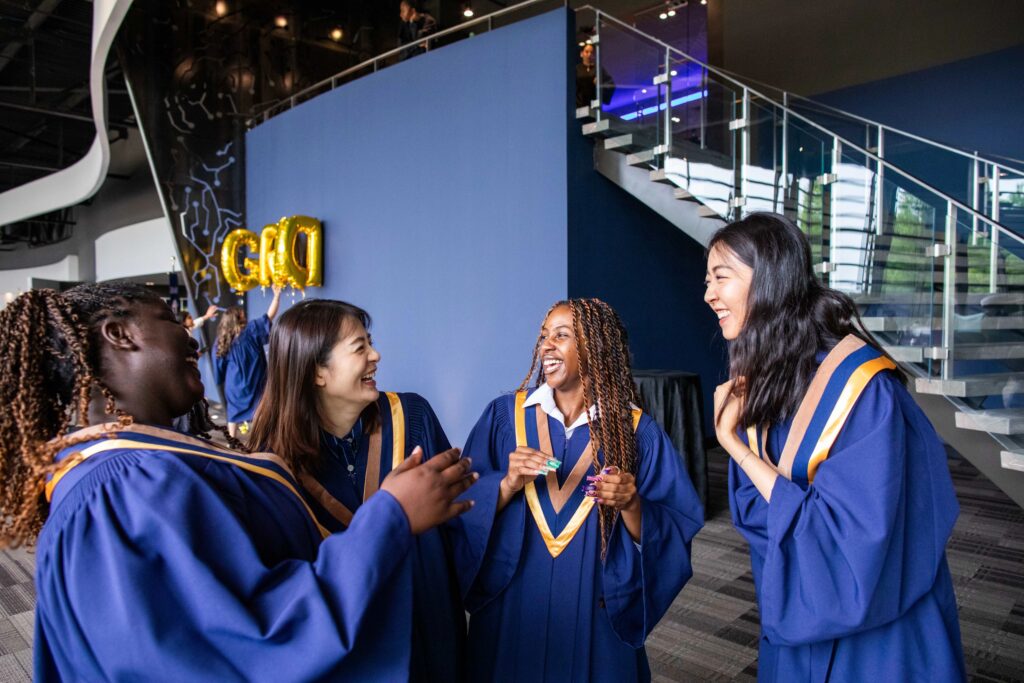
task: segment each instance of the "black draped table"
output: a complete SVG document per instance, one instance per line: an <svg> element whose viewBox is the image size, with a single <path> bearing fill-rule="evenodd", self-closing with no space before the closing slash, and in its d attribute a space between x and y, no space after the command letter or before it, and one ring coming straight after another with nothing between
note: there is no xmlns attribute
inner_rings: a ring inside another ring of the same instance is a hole
<svg viewBox="0 0 1024 683"><path fill-rule="evenodd" d="M686 469L702 502L706 504L707 492L707 464L704 446L703 417L703 401L699 376L693 373L669 370L633 370L633 376L639 391L643 409L663 428L684 460Z"/></svg>

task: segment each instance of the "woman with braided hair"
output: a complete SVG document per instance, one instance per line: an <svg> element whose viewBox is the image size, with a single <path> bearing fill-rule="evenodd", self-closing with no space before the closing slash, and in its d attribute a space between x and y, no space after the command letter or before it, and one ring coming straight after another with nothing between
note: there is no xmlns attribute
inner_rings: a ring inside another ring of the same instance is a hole
<svg viewBox="0 0 1024 683"><path fill-rule="evenodd" d="M222 449L204 438L209 422L197 365L197 346L166 304L149 290L130 284L88 284L61 293L39 289L20 295L0 315L0 464L0 543L7 545L37 542L34 658L36 681L93 680L251 681L256 680L404 680L408 673L408 641L373 639L383 620L397 626L411 614L412 568L409 556L414 537L470 507L453 501L473 481L454 449L423 463L414 455L393 471L374 498L361 507L344 534L330 535L316 522L285 462L273 455ZM190 413L190 435L170 429L174 417Z"/></svg>
<svg viewBox="0 0 1024 683"><path fill-rule="evenodd" d="M664 431L637 407L626 332L615 310L598 299L576 299L556 303L545 316L528 375L516 394L501 396L489 405L468 438L464 450L481 476L475 487L476 508L451 524L456 531L456 565L470 618L469 670L472 681L647 681L651 678L644 647L645 639L692 574L689 552L691 539L703 525L702 508L681 459ZM536 370L536 386L527 390Z"/></svg>

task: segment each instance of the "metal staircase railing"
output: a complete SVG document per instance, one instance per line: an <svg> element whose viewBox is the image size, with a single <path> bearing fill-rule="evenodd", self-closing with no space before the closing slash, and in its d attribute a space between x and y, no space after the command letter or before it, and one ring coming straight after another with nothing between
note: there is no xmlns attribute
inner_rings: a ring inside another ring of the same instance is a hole
<svg viewBox="0 0 1024 683"><path fill-rule="evenodd" d="M794 219L810 238L817 271L828 284L853 296L868 326L915 378L918 392L943 394L957 408L957 426L988 432L999 444L1006 467L1024 469L1024 240L996 219L936 187L885 157L884 150L849 140L804 113L777 101L737 78L700 61L588 5L577 10L577 25L592 25L597 54L596 100L577 111L584 133L599 139L599 154L627 153L628 163L648 171L651 180L674 185L677 200L700 203L701 215L730 220L755 210L777 211Z"/></svg>

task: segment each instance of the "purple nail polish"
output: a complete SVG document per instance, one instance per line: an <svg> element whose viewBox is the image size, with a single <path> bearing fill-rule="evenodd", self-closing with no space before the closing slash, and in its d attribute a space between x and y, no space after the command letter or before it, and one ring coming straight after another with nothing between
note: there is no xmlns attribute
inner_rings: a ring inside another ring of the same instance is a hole
<svg viewBox="0 0 1024 683"><path fill-rule="evenodd" d="M611 467L607 467L602 470L602 474L610 474L612 469Z"/></svg>
<svg viewBox="0 0 1024 683"><path fill-rule="evenodd" d="M603 481L601 477L599 476L588 476L587 475L586 480L590 482L598 482Z"/></svg>

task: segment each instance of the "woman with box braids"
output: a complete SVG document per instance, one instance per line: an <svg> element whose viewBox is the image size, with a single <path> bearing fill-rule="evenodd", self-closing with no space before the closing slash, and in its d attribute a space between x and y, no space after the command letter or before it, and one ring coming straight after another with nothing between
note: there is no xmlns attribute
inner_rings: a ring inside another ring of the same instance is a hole
<svg viewBox="0 0 1024 683"><path fill-rule="evenodd" d="M499 397L490 404L467 439L464 451L481 477L474 488L477 505L453 524L459 580L471 615L468 652L470 680L589 681L593 680L646 681L651 677L643 647L645 639L690 576L689 541L703 524L702 508L679 456L664 431L640 410L631 373L627 331L617 313L604 301L589 298L560 301L548 310L534 348L529 372L516 393Z"/></svg>

